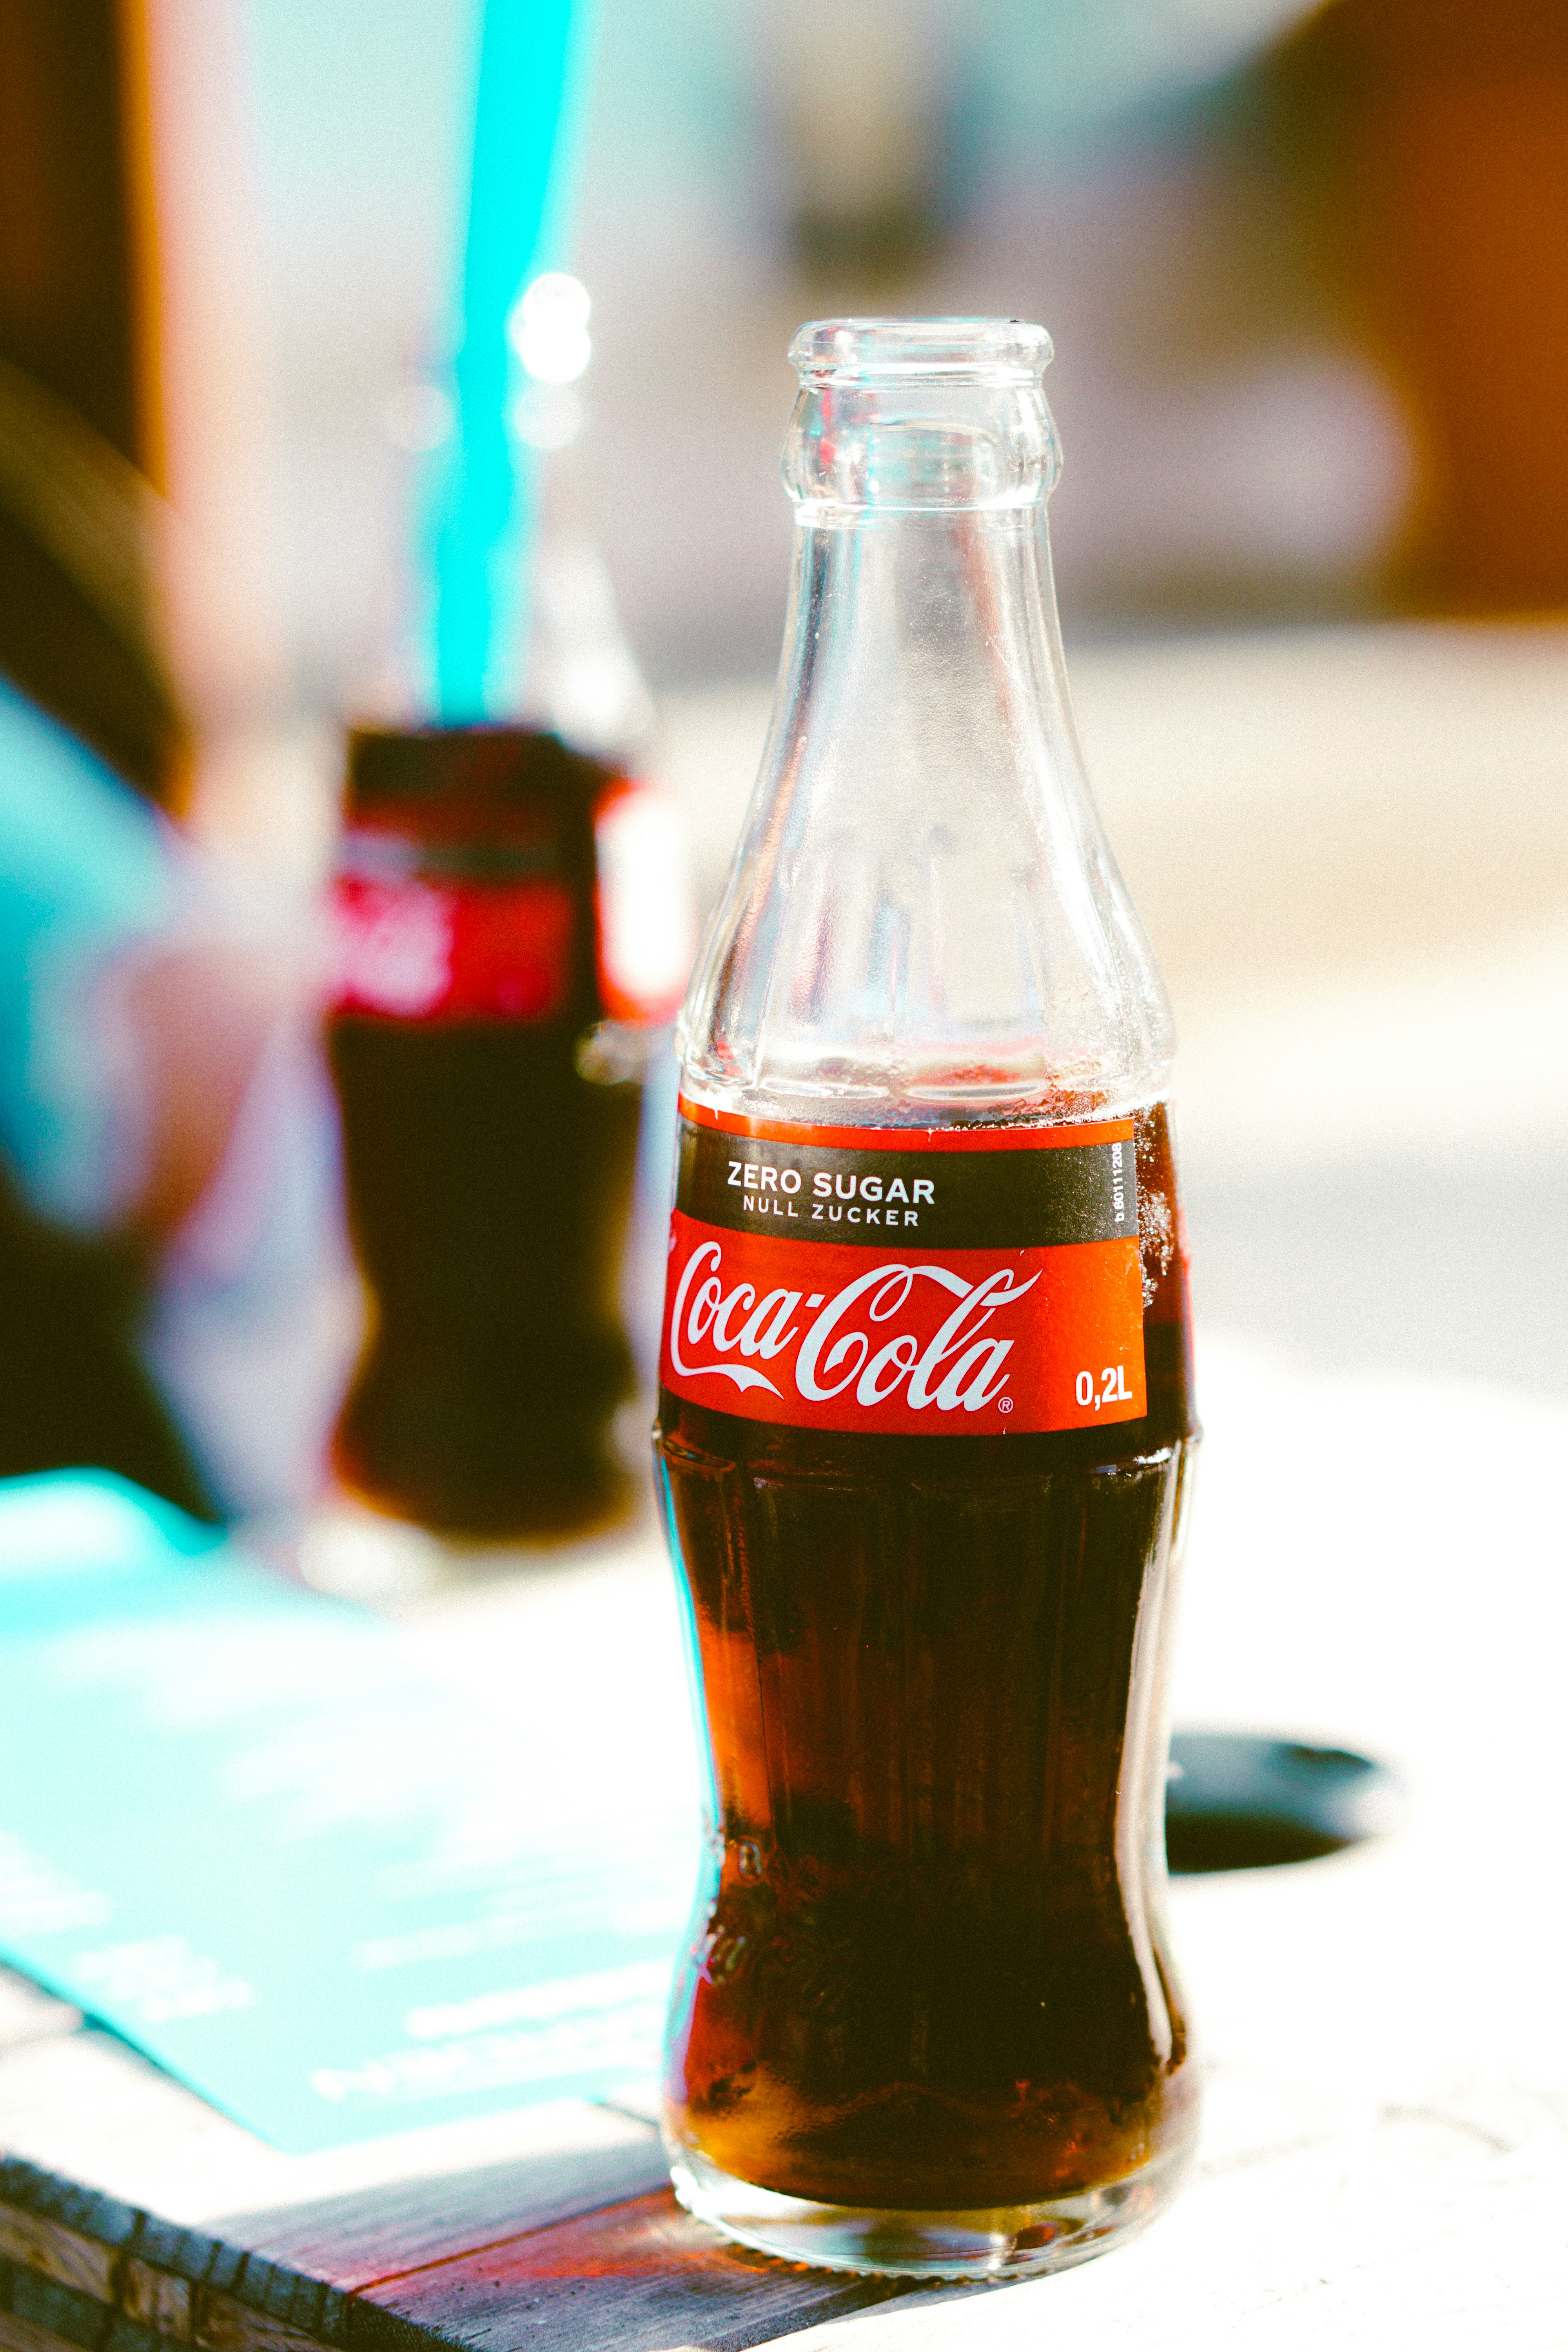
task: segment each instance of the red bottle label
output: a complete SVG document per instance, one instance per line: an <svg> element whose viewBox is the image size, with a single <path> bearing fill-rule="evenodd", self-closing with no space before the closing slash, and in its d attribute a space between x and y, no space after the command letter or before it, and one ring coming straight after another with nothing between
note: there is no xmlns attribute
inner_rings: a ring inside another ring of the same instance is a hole
<svg viewBox="0 0 1568 2352"><path fill-rule="evenodd" d="M833 1129L739 1119L683 1102L676 1208L672 1218L661 1363L662 1384L680 1397L753 1421L870 1433L1010 1434L1139 1419L1146 1408L1133 1123L976 1129Z"/></svg>
<svg viewBox="0 0 1568 2352"><path fill-rule="evenodd" d="M543 877L505 883L437 883L413 877L383 882L347 875L337 879L332 895L332 964L330 1001L332 1011L426 1024L476 1021L546 1022L563 1010L571 992L575 916L572 892L558 879Z"/></svg>

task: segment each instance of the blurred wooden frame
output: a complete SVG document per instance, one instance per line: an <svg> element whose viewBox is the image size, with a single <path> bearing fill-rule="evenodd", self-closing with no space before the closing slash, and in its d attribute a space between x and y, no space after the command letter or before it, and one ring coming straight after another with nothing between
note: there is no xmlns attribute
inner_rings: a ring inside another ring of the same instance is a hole
<svg viewBox="0 0 1568 2352"><path fill-rule="evenodd" d="M144 453L135 362L136 309L115 0L85 0L65 12L43 0L0 0L0 669L144 790L166 795L183 762L185 734L159 618L156 502L138 465Z"/></svg>
<svg viewBox="0 0 1568 2352"><path fill-rule="evenodd" d="M278 509L273 426L265 389L265 304L244 12L239 0L116 0L137 318L135 347L142 460L179 524L161 550L161 591L172 661L193 719L198 761L225 739L266 728L288 702L289 685L274 519Z"/></svg>
<svg viewBox="0 0 1568 2352"><path fill-rule="evenodd" d="M0 669L143 790L181 809L229 746L272 725L289 690L272 546L271 439L262 387L259 268L252 211L241 13L236 0L0 0Z"/></svg>

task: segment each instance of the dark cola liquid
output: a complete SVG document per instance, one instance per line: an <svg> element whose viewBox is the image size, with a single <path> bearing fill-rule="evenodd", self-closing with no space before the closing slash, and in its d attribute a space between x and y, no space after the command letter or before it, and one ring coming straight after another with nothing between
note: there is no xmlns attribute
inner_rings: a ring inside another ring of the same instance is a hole
<svg viewBox="0 0 1568 2352"><path fill-rule="evenodd" d="M1185 1296L1166 1120L1159 1109L1139 1122L1149 1413L1135 1423L1016 1438L856 1435L755 1424L663 1393L657 1446L691 1605L720 1813L717 1881L706 1888L673 2010L667 2093L674 2138L723 2172L777 2192L847 2206L939 2210L1026 2205L1123 2181L1188 2144L1196 2087L1163 1925L1163 1665L1173 1558L1194 1440Z"/></svg>
<svg viewBox="0 0 1568 2352"><path fill-rule="evenodd" d="M329 1025L330 1057L342 1113L349 1212L356 1254L372 1298L373 1328L334 1440L339 1477L369 1500L435 1529L476 1538L580 1530L626 1507L630 1487L611 1441L611 1418L635 1385L617 1296L635 1167L640 1091L634 1084L592 1085L574 1065L574 1030L496 1021L439 1026L339 1016Z"/></svg>

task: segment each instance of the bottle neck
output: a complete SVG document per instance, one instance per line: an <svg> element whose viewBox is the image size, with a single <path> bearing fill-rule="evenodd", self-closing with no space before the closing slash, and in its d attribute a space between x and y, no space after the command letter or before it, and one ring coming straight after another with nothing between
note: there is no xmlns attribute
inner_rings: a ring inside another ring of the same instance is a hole
<svg viewBox="0 0 1568 2352"><path fill-rule="evenodd" d="M1094 1115L1154 1097L1170 1052L1168 1012L1089 798L1068 705L1044 518L1057 445L1038 383L1043 333L1005 321L843 322L805 330L795 346L804 381L783 460L798 521L791 618L769 746L746 833L686 1008L686 1080L703 1100L751 1111L820 1099L841 1123Z"/></svg>
<svg viewBox="0 0 1568 2352"><path fill-rule="evenodd" d="M943 793L971 794L977 773L1009 778L1032 799L1039 783L1079 770L1044 511L1040 505L1006 509L893 515L872 510L852 520L801 520L777 720L784 735L809 700L814 730L831 733L835 770L879 780L906 801L912 793L928 817Z"/></svg>
<svg viewBox="0 0 1568 2352"><path fill-rule="evenodd" d="M514 487L508 559L492 566L484 620L483 691L464 716L444 700L437 637L437 609L412 561L405 567L402 609L388 618L386 650L377 666L356 683L355 716L388 726L523 725L556 734L571 749L634 772L645 758L654 707L625 629L612 583L597 542L581 438L585 420L584 404L574 383L531 382L512 405L509 421Z"/></svg>
<svg viewBox="0 0 1568 2352"><path fill-rule="evenodd" d="M1059 469L1059 450L1027 331L1009 322L956 331L958 351L992 340L1004 356L994 364L946 374L948 330L869 323L817 336L803 330L811 361L785 442L782 469L797 513L797 551L784 702L812 697L819 728L825 712L870 775L886 773L891 756L903 792L921 775L962 793L980 764L992 775L1036 773L1026 748L1042 734L1070 746L1066 688L1046 526L1046 502ZM871 346L881 367L874 375L853 373ZM1031 346L1022 365L1005 363L1016 340Z"/></svg>
<svg viewBox="0 0 1568 2352"><path fill-rule="evenodd" d="M1089 794L1068 703L1043 513L1035 509L803 521L797 538L791 626L768 749L745 839L689 1003L683 1034L688 1086L702 1099L758 1111L831 1096L838 1120L1094 1115L1155 1098L1171 1053L1168 1011Z"/></svg>

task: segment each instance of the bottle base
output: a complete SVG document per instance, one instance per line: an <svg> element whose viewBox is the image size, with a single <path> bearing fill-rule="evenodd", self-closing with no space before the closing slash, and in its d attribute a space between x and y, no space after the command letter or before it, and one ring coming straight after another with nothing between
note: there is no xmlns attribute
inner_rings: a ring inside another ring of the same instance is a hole
<svg viewBox="0 0 1568 2352"><path fill-rule="evenodd" d="M784 2260L837 2271L929 2280L1009 2280L1065 2269L1113 2247L1148 2224L1174 2194L1191 2152L1184 2147L1156 2160L1135 2174L1100 2188L1026 2205L948 2210L864 2209L814 2201L770 2191L723 2173L689 2147L672 2153L671 2173L676 2197L689 2212L741 2244Z"/></svg>

